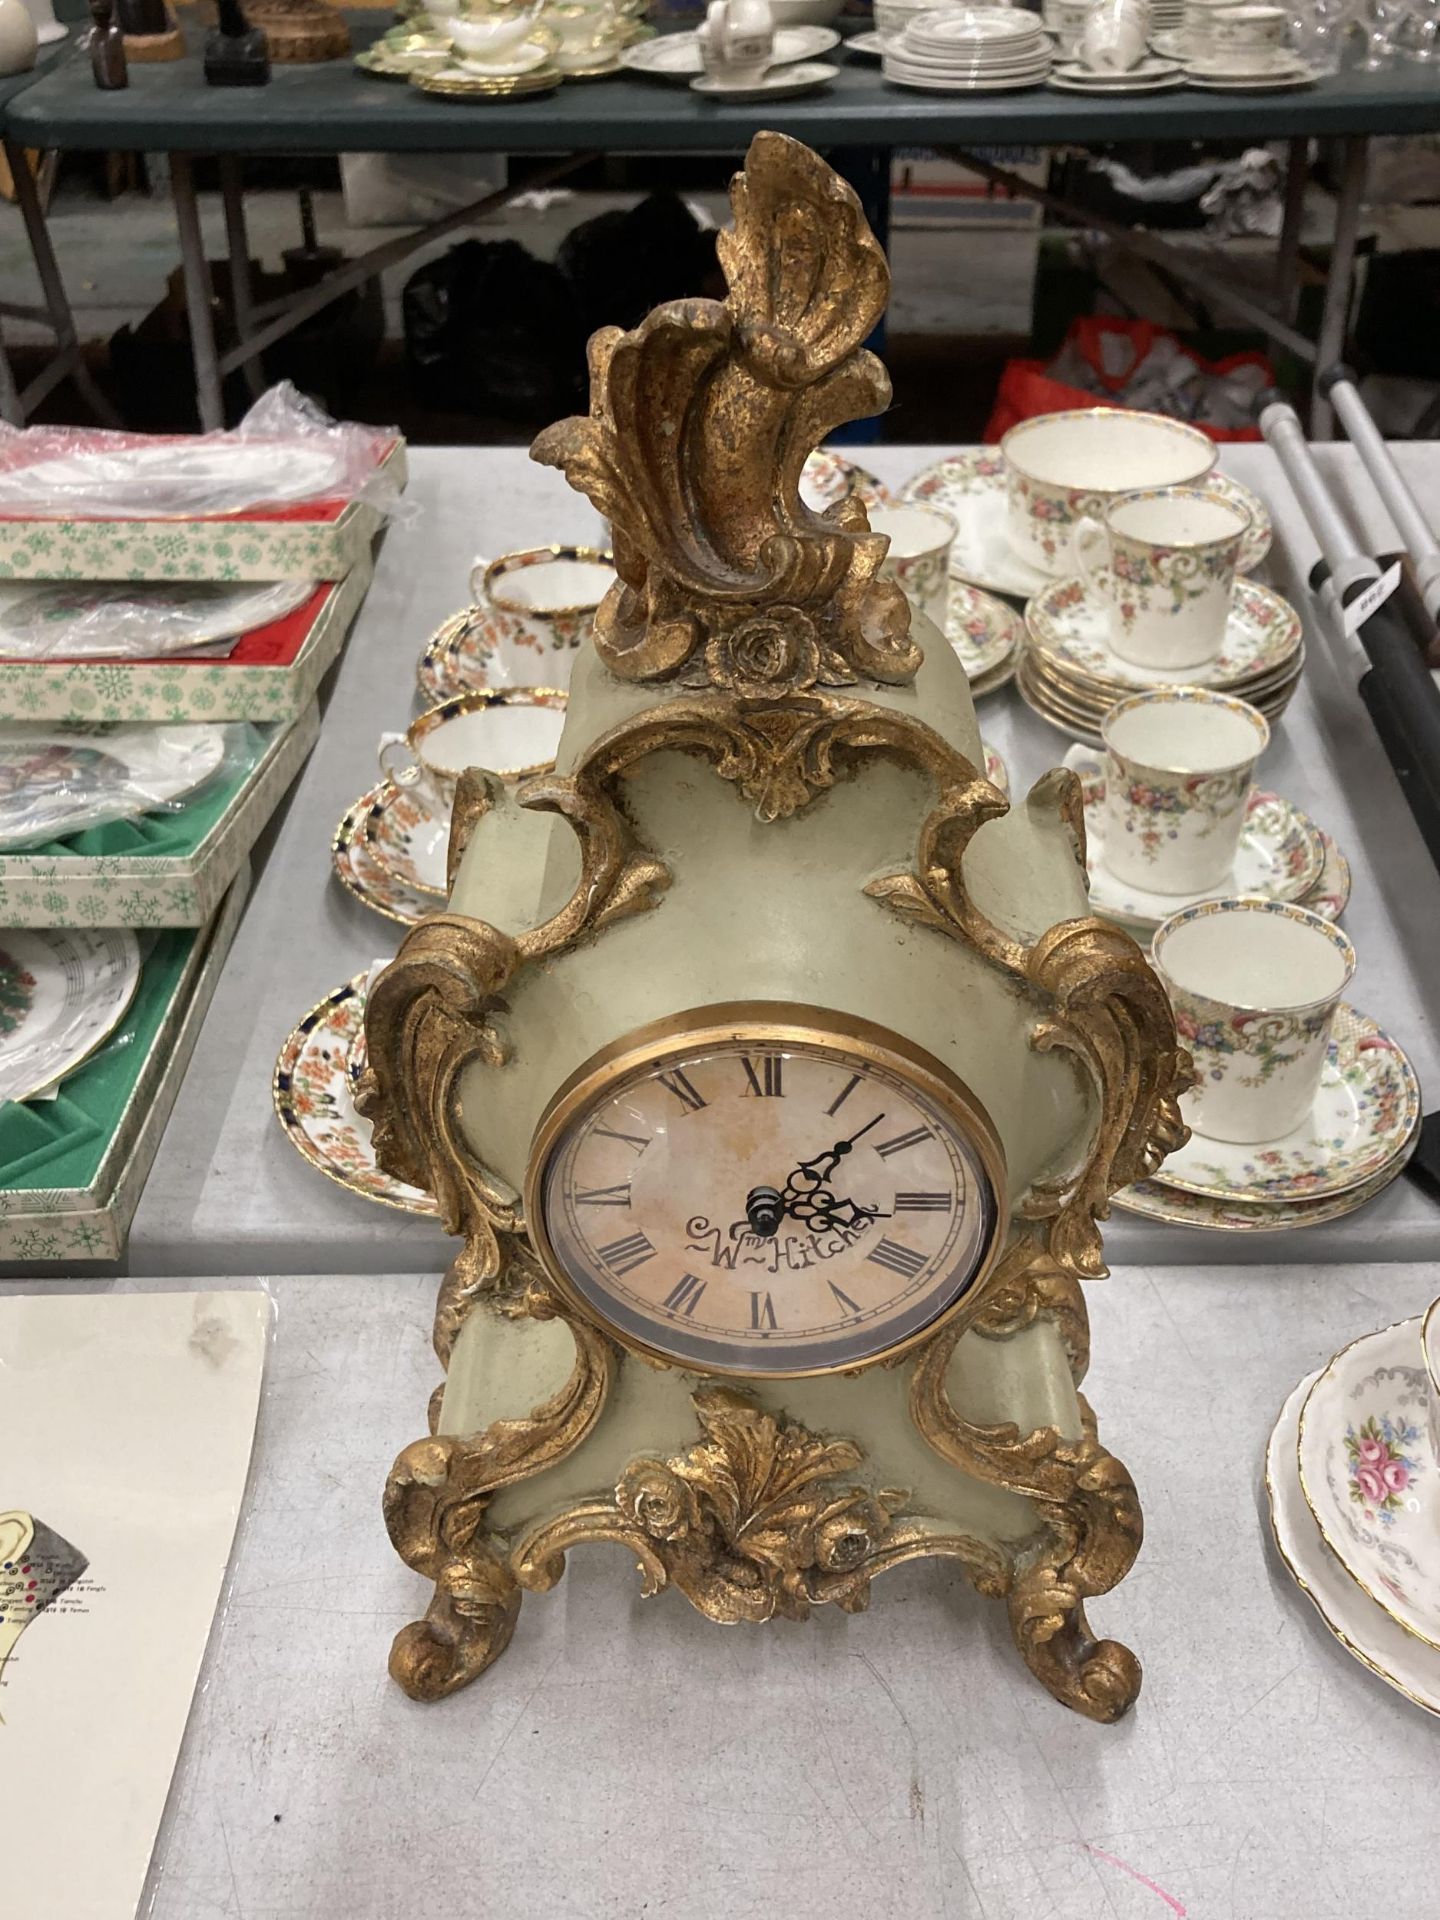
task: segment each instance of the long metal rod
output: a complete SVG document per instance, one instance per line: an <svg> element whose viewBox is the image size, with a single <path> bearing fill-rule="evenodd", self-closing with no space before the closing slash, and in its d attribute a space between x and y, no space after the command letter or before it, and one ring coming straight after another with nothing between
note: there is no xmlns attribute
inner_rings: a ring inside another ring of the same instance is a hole
<svg viewBox="0 0 1440 1920"><path fill-rule="evenodd" d="M1250 321L1271 338L1310 364L1317 359L1317 345L1250 295L1233 288L1223 277L1195 264L1193 256L1149 234L1134 230L1070 203L1014 173L963 149L949 147L938 150L963 166L1025 198L1032 199L1074 225L1099 231L1133 254L1162 268Z"/></svg>
<svg viewBox="0 0 1440 1920"><path fill-rule="evenodd" d="M1309 168L1309 137L1296 137L1287 142L1284 208L1276 262L1275 295L1287 320L1295 321L1298 303L1298 262Z"/></svg>
<svg viewBox="0 0 1440 1920"><path fill-rule="evenodd" d="M422 247L499 209L524 192L547 185L587 164L596 155L589 152L569 155L539 170L523 181L492 192L419 230L402 234L351 260L302 293L287 301L283 312L219 358L217 367L222 376L260 353L342 295L402 261Z"/></svg>
<svg viewBox="0 0 1440 1920"><path fill-rule="evenodd" d="M2 332L0 332L0 419L12 426L19 427L24 425L24 417L12 367L6 350Z"/></svg>
<svg viewBox="0 0 1440 1920"><path fill-rule="evenodd" d="M1354 134L1345 138L1333 237L1318 339L1317 364L1323 370L1342 358L1349 319L1360 214L1368 170L1368 137ZM1333 413L1328 399L1318 390L1312 397L1310 413L1310 437L1318 441L1332 439L1334 430Z"/></svg>
<svg viewBox="0 0 1440 1920"><path fill-rule="evenodd" d="M1413 566L1416 585L1431 619L1440 620L1440 550L1434 531L1405 480L1356 387L1352 371L1342 363L1321 375L1320 391L1328 399L1362 461L1397 530Z"/></svg>
<svg viewBox="0 0 1440 1920"><path fill-rule="evenodd" d="M176 212L200 426L206 432L222 430L225 425L221 373L218 361L214 321L213 293L193 181L192 156L187 153L170 154L172 190Z"/></svg>
<svg viewBox="0 0 1440 1920"><path fill-rule="evenodd" d="M1320 596L1331 615L1348 592L1377 578L1380 570L1374 558L1360 550L1351 529L1335 503L1315 463L1298 416L1289 404L1275 401L1262 412L1259 423L1266 442L1274 452L1326 562L1329 591ZM1337 619L1334 637L1354 663L1363 664L1358 644L1341 636Z"/></svg>
<svg viewBox="0 0 1440 1920"><path fill-rule="evenodd" d="M237 156L227 155L218 159L219 175L227 241L231 302L237 336L242 342L247 340L254 324L254 308L250 269L249 245L243 197L243 181L241 163ZM252 397L259 398L265 384L262 364L258 356L248 356L243 363L243 374Z"/></svg>
<svg viewBox="0 0 1440 1920"><path fill-rule="evenodd" d="M11 174L46 308L46 322L54 333L63 373L39 389L30 405L68 374L99 419L110 426L119 426L119 418L96 385L86 363L51 241L34 179L22 148L8 136L3 142L5 157ZM39 382L31 382L26 394L34 392Z"/></svg>

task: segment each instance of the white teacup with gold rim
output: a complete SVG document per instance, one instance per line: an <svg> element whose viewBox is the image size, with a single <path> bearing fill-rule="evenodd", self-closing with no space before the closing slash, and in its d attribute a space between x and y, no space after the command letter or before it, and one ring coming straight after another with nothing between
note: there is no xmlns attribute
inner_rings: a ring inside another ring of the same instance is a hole
<svg viewBox="0 0 1440 1920"><path fill-rule="evenodd" d="M604 66L617 54L627 37L626 27L608 4L584 4L584 0L571 0L570 4L546 7L543 23L556 35L557 45L552 56L553 64L563 72L582 73L589 69Z"/></svg>
<svg viewBox="0 0 1440 1920"><path fill-rule="evenodd" d="M1072 534L1080 518L1099 518L1116 495L1154 488L1194 484L1212 471L1217 455L1215 444L1198 429L1167 417L1128 409L1097 407L1036 416L1012 426L999 443L1006 474L1008 508L1007 531L1015 552L1048 575L1063 575L1072 564Z"/></svg>
<svg viewBox="0 0 1440 1920"><path fill-rule="evenodd" d="M1295 904L1243 898L1210 901L1186 908L1163 923L1152 939L1152 961L1171 999L1178 1034L1194 1058L1198 1084L1181 1099L1182 1116L1196 1132L1217 1140L1248 1144L1280 1139L1305 1122L1318 1092L1335 1010L1354 972L1357 956L1348 938L1331 923Z"/></svg>
<svg viewBox="0 0 1440 1920"><path fill-rule="evenodd" d="M1104 745L1105 815L1102 864L1117 877L1153 892L1192 895L1222 884L1233 870L1255 766L1270 740L1269 725L1261 712L1239 699L1197 688L1149 690L1120 701L1104 717L1100 730ZM1076 745L1066 752L1064 765L1082 774L1098 762L1093 750Z"/></svg>
<svg viewBox="0 0 1440 1920"><path fill-rule="evenodd" d="M1102 520L1084 517L1076 524L1073 537L1075 561L1088 586L1110 604L1110 646L1121 659L1157 671L1180 671L1209 663L1222 651L1241 548L1251 520L1241 505L1194 488L1166 487L1127 494L1107 505Z"/></svg>
<svg viewBox="0 0 1440 1920"><path fill-rule="evenodd" d="M553 764L564 723L568 695L564 690L542 687L486 688L465 693L423 712L402 735L384 736L377 753L381 771L398 786L414 790L431 812L443 818L451 811L460 775L469 767L480 767L512 782L549 769Z"/></svg>
<svg viewBox="0 0 1440 1920"><path fill-rule="evenodd" d="M887 535L891 543L879 575L900 585L913 609L929 618L941 632L945 632L948 606L950 556L958 527L950 515L928 507L901 505L871 507L868 512L871 531Z"/></svg>
<svg viewBox="0 0 1440 1920"><path fill-rule="evenodd" d="M475 604L487 603L522 620L540 646L551 650L578 646L593 633L595 611L617 578L610 552L575 545L554 545L510 552L492 560L476 559L470 574L470 593Z"/></svg>

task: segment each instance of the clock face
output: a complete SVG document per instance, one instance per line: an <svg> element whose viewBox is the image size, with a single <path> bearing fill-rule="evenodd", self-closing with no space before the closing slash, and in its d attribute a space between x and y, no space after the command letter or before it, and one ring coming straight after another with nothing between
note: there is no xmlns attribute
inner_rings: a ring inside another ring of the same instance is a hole
<svg viewBox="0 0 1440 1920"><path fill-rule="evenodd" d="M765 1375L852 1368L916 1336L971 1288L988 1264L998 1234L1000 1149L984 1112L938 1065L867 1037L861 1044L788 1024L743 1032L727 1027L646 1048L587 1072L558 1099L538 1132L528 1215L539 1249L557 1275L621 1335L667 1358L712 1371Z"/></svg>

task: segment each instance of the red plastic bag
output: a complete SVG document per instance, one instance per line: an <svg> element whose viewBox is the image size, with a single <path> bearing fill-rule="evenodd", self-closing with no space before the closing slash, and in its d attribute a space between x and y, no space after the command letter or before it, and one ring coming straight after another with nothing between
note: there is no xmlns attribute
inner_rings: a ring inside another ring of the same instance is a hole
<svg viewBox="0 0 1440 1920"><path fill-rule="evenodd" d="M1066 346L1080 353L1106 391L1117 396L1115 404L1125 405L1121 396L1132 372L1161 337L1176 338L1150 321L1091 315L1073 321L1066 337ZM1009 428L1022 420L1046 413L1107 404L1094 393L1051 378L1040 360L1011 360L1005 366L984 436L986 443L997 443ZM1252 350L1209 361L1176 339L1178 350L1206 373L1223 375L1243 366L1260 366L1273 381L1273 369L1265 355ZM1230 430L1195 422L1200 430L1219 443L1257 441L1262 437L1257 426ZM1120 335L1131 349L1128 355L1115 349Z"/></svg>

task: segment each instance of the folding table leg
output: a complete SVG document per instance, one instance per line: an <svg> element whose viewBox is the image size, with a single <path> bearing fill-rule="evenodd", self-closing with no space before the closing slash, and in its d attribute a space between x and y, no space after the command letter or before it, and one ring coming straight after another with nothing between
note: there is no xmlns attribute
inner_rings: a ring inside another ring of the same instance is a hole
<svg viewBox="0 0 1440 1920"><path fill-rule="evenodd" d="M24 422L14 375L5 347L3 337L0 337L0 419L12 426L23 426Z"/></svg>
<svg viewBox="0 0 1440 1920"><path fill-rule="evenodd" d="M225 421L215 333L213 293L193 181L191 154L175 152L170 155L171 181L177 219L196 388L196 398L201 430L208 432L223 429Z"/></svg>
<svg viewBox="0 0 1440 1920"><path fill-rule="evenodd" d="M1302 234L1305 194L1308 181L1310 143L1308 137L1296 137L1288 141L1283 218L1276 263L1275 295L1281 316L1292 323L1296 317L1298 256Z"/></svg>
<svg viewBox="0 0 1440 1920"><path fill-rule="evenodd" d="M66 363L70 377L100 421L118 427L120 419L96 385L84 361L71 310L53 250L37 188L23 149L11 138L4 139L4 150L50 321L56 340L57 353ZM7 369L0 377L0 409L5 405L5 387L13 388L13 377Z"/></svg>
<svg viewBox="0 0 1440 1920"><path fill-rule="evenodd" d="M241 164L235 156L225 156L218 161L227 238L231 299L238 345L246 345L252 332L253 303ZM266 386L259 354L243 359L240 369L252 396L258 398Z"/></svg>
<svg viewBox="0 0 1440 1920"><path fill-rule="evenodd" d="M1353 291L1354 269L1361 206L1368 170L1368 136L1354 135L1345 138L1334 232L1317 345L1315 372L1322 373L1343 357ZM1328 440L1334 436L1333 412L1326 398L1315 390L1311 398L1309 432L1311 440Z"/></svg>

